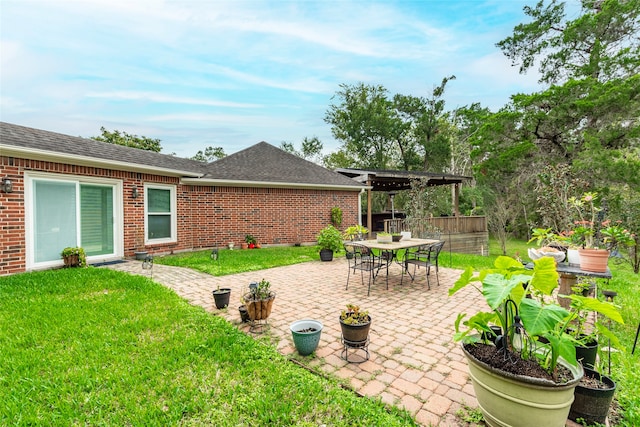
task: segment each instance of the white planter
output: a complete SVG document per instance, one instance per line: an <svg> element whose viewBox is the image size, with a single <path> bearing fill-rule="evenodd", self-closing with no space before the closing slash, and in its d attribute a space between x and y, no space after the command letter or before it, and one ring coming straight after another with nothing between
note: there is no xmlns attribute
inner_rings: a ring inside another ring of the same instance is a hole
<svg viewBox="0 0 640 427"><path fill-rule="evenodd" d="M572 266L579 267L580 265L580 257L579 250L577 249L568 249L567 252L567 262Z"/></svg>
<svg viewBox="0 0 640 427"><path fill-rule="evenodd" d="M392 243L393 239L391 235L377 235L377 242L380 243Z"/></svg>

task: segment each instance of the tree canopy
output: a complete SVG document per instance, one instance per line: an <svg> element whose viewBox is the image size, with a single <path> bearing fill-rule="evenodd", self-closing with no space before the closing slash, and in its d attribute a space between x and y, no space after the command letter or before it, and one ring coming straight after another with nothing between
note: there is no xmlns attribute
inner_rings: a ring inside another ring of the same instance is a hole
<svg viewBox="0 0 640 427"><path fill-rule="evenodd" d="M160 152L162 149L160 140L143 136L132 135L118 130L109 131L104 127L100 127L101 135L90 138L98 141L110 143L155 152Z"/></svg>

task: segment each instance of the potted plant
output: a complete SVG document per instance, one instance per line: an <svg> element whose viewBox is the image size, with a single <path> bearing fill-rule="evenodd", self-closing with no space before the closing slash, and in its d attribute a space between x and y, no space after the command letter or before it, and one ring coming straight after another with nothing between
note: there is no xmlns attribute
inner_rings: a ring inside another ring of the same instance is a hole
<svg viewBox="0 0 640 427"><path fill-rule="evenodd" d="M136 261L137 260L145 260L149 252L145 250L144 245L144 229L138 229L137 232L136 241L136 245L137 249L134 253Z"/></svg>
<svg viewBox="0 0 640 427"><path fill-rule="evenodd" d="M225 308L229 305L231 288L221 288L218 285L217 289L213 290L212 292L214 299L216 308L221 309Z"/></svg>
<svg viewBox="0 0 640 427"><path fill-rule="evenodd" d="M466 314L459 314L455 323L455 341L462 341L462 348L468 362L472 381L478 402L487 423L492 426L503 425L534 426L564 426L573 400L574 389L583 376L582 366L576 361L574 340L566 331L570 314L568 310L553 302L551 297L558 284L558 275L555 261L547 256L534 261L533 270L527 270L522 263L508 257L502 256L497 258L494 268L484 270L475 276L469 267L449 291L450 296L470 284L481 293L491 311L477 313L463 322ZM500 327L501 333L495 340L495 344L482 336L491 336L491 325Z"/></svg>
<svg viewBox="0 0 640 427"><path fill-rule="evenodd" d="M246 235L245 236L245 241L243 245L242 243L242 248L245 249L250 248L248 249L252 249L255 248L257 243L256 239L252 235L248 234Z"/></svg>
<svg viewBox="0 0 640 427"><path fill-rule="evenodd" d="M243 296L240 297L241 304L238 308L242 323L246 323L250 321L247 308L246 303Z"/></svg>
<svg viewBox="0 0 640 427"><path fill-rule="evenodd" d="M585 271L600 272L606 272L610 251L604 247L600 231L601 223L597 222L597 217L601 209L595 205L597 198L597 192L588 192L583 194L580 198L572 197L568 200L569 204L573 207L579 218L575 223L576 227L573 231L574 236L582 243L582 247L579 251L580 257L580 268Z"/></svg>
<svg viewBox="0 0 640 427"><path fill-rule="evenodd" d="M391 234L387 232L378 232L376 235L377 242L380 243L390 243L394 240Z"/></svg>
<svg viewBox="0 0 640 427"><path fill-rule="evenodd" d="M61 256L64 261L64 267L82 267L86 266L86 253L82 247L66 247L61 251Z"/></svg>
<svg viewBox="0 0 640 427"><path fill-rule="evenodd" d="M567 326L566 330L569 335L574 338L576 349L576 358L586 368L594 369L598 346L598 336L602 335L610 340L615 346L619 346L619 340L600 320L596 320L591 330L587 330L588 317L596 313L606 318L622 324L624 321L618 309L612 302L604 301L578 294L567 295L570 300L570 306L569 315L566 320Z"/></svg>
<svg viewBox="0 0 640 427"><path fill-rule="evenodd" d="M320 231L316 236L317 242L320 247L320 257L322 261L332 261L334 253L341 250L343 243L342 236L339 230L332 225L328 225Z"/></svg>
<svg viewBox="0 0 640 427"><path fill-rule="evenodd" d="M346 310L342 310L339 318L343 339L353 344L364 343L368 339L371 322L371 318L367 311L362 311L359 306L352 304L346 304Z"/></svg>
<svg viewBox="0 0 640 427"><path fill-rule="evenodd" d="M315 351L319 343L320 338L323 325L320 321L308 319L300 320L294 322L290 325L290 329L295 347L299 354L303 356L307 356Z"/></svg>
<svg viewBox="0 0 640 427"><path fill-rule="evenodd" d="M251 288L250 291L243 296L246 305L249 318L252 322L259 320L265 320L269 317L276 294L270 288L270 283L263 278L256 286Z"/></svg>
<svg viewBox="0 0 640 427"><path fill-rule="evenodd" d="M571 302L570 316L566 319L571 327L566 329L576 341L576 358L583 365L585 374L578 384L574 393L574 401L571 406L569 418L575 421L582 419L589 425L597 423L604 424L616 389L616 384L612 379L596 371L596 359L598 348L598 338L602 336L608 338L610 345L619 346L619 340L600 320L596 320L591 331L587 331L588 318L594 313L619 323L624 323L617 306L611 301L604 301L578 294L569 295Z"/></svg>
<svg viewBox="0 0 640 427"><path fill-rule="evenodd" d="M364 239L364 235L368 234L368 229L361 225L357 224L346 228L344 232L343 231L343 236L345 240L355 241Z"/></svg>

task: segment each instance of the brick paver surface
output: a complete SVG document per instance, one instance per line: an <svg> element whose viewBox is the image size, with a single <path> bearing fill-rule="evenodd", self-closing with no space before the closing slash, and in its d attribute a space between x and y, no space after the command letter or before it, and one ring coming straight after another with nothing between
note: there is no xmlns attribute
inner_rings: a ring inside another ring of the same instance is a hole
<svg viewBox="0 0 640 427"><path fill-rule="evenodd" d="M289 326L295 320L311 318L321 321L324 326L316 355L305 358L304 362L319 372L330 374L348 381L356 391L408 410L422 425L451 426L459 425L454 413L464 405L477 407L463 354L452 338L455 318L462 311L473 313L486 305L472 289L465 289L448 298L447 292L461 271L440 267L440 287L433 280L429 291L423 269L413 283L404 276L404 284L400 285L401 268L397 264L391 267L388 291L383 275L377 278L369 296L358 275L352 277L346 291L347 269L346 259L342 258L327 262L313 262L221 277L216 277L182 268L155 265L151 271L142 269L138 260L108 266L114 269L145 275L170 288L193 304L203 306L207 311L220 315L248 333L249 325L241 323L238 309L241 295L247 291L250 281L268 280L277 294L268 324L270 337L278 351L287 356L295 352ZM369 349L371 358L363 364L348 363L341 356L339 314L347 303L353 303L368 311L372 318ZM231 288L231 306L224 310L216 310L211 291L218 286Z"/></svg>

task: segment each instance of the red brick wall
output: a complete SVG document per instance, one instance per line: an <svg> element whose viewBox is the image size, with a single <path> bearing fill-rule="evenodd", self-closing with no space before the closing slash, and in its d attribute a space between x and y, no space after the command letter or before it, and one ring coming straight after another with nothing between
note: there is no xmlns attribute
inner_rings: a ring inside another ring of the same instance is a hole
<svg viewBox="0 0 640 427"><path fill-rule="evenodd" d="M358 192L320 190L265 188L246 188L179 185L178 178L56 163L4 157L0 157L0 178L8 176L14 183L14 193L0 192L0 275L22 272L26 269L25 236L24 171L35 171L117 179L123 180L124 230L124 242L125 256L130 257L139 249L144 223L144 183L176 184L178 207L177 217L178 229L178 243L150 245L143 248L152 253L163 253L221 246L233 242L238 248L247 234L252 234L260 244L289 244L314 242L316 233L330 222L330 209L337 205L343 209L343 228L358 221ZM131 196L133 186L138 188L140 196L134 200Z"/></svg>

